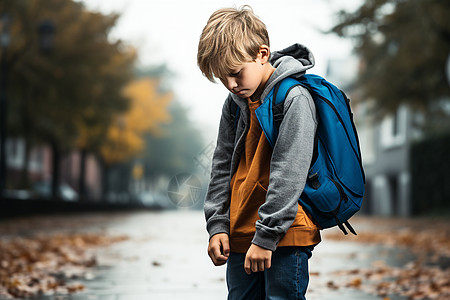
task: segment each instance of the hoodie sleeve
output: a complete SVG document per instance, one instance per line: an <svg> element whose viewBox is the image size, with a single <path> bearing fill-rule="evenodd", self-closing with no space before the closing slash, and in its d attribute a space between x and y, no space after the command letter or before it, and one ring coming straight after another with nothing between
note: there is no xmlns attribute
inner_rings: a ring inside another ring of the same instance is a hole
<svg viewBox="0 0 450 300"><path fill-rule="evenodd" d="M298 200L303 190L313 154L314 138L317 127L317 123L315 107L312 97L307 90L301 87L295 87L286 98L284 106L284 118L280 126L277 140L274 146L271 162L269 184L265 203L260 206L258 213L260 218L256 223L256 231L252 243L267 249L274 251L280 241L295 219L298 206Z"/></svg>
<svg viewBox="0 0 450 300"><path fill-rule="evenodd" d="M229 226L230 186L230 171L231 161L234 145L234 130L230 108L230 104L233 100L229 97L225 102L223 106L216 147L213 155L212 166L210 181L204 205L204 212L206 220L206 225L210 238L217 233L225 233L229 234Z"/></svg>

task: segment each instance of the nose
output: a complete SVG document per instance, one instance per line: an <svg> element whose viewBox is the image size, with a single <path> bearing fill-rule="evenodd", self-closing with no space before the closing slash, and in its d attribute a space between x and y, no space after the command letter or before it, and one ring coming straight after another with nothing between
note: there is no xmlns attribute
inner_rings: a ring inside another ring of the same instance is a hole
<svg viewBox="0 0 450 300"><path fill-rule="evenodd" d="M226 84L227 89L231 90L237 87L238 85L236 79L232 77L227 77L225 81L225 86Z"/></svg>

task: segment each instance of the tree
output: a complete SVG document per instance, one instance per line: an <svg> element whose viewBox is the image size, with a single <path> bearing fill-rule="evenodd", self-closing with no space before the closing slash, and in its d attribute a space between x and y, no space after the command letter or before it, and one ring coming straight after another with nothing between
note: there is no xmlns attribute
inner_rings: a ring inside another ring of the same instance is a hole
<svg viewBox="0 0 450 300"><path fill-rule="evenodd" d="M189 118L189 110L180 103L177 99L173 99L171 81L176 75L164 64L158 66L140 67L134 71L138 79L128 86L125 94L129 96L134 104L139 97L148 107L148 113L145 108L135 109L140 114L133 114L133 103L128 113L118 116L116 122L110 129L111 138L103 148L102 157L106 158L110 163L104 165L104 173L109 173L104 178L104 192L120 194L129 193L131 180L138 178L144 183L146 189L154 188L159 179L165 179L181 172L194 172L199 171L195 158L199 156L204 146L204 142L200 132ZM125 116L136 115L136 124L128 128L124 127L129 124ZM124 136L128 130L134 138L119 138L120 135ZM139 131L131 130L143 126L150 130ZM133 176L137 167L139 171L139 176ZM142 115L143 123L139 120L138 115Z"/></svg>
<svg viewBox="0 0 450 300"><path fill-rule="evenodd" d="M106 138L100 146L98 154L103 164L103 189L105 196L108 192L108 174L111 166L129 162L132 158L145 155L143 150L150 151L145 143L144 137L149 135L162 137L163 133L161 129L162 124L168 123L171 119L168 108L172 100L172 94L167 92L163 93L158 92L158 80L143 77L132 82L124 89L124 94L130 101L130 108L123 114L117 115L114 122L109 127ZM122 181L128 182L124 177Z"/></svg>
<svg viewBox="0 0 450 300"><path fill-rule="evenodd" d="M362 64L357 84L361 87L362 99L374 99L376 103L375 111L379 116L396 111L400 104L406 104L427 114L432 113L435 120L438 113L446 117L440 120L449 119L449 112L443 104L449 105L450 90L445 68L450 55L450 2L438 0L367 0L361 7L354 12L341 11L339 15L340 21L330 30L340 36L354 39L356 52L360 57Z"/></svg>
<svg viewBox="0 0 450 300"><path fill-rule="evenodd" d="M181 172L195 172L199 170L196 160L201 153L205 145L200 129L196 127L196 125L189 117L189 109L175 98L170 104L169 111L171 118L171 122L161 125L162 135L154 135L148 134L144 137L147 150L141 158L141 162L144 164L145 176L148 180L153 180L159 177L171 177ZM177 75L164 64L161 65L141 68L136 70L137 77L143 77L158 78L160 84L158 90L164 92L172 89L172 84L171 80Z"/></svg>
<svg viewBox="0 0 450 300"><path fill-rule="evenodd" d="M119 41L111 41L108 37L109 32L116 22L119 16L115 14L108 15L87 11L82 3L69 0L16 0L0 2L0 11L9 13L13 21L11 43L8 59L10 70L10 100L9 120L10 136L19 136L25 139L28 148L33 144L44 143L52 146L54 158L53 169L53 188L54 194L58 186L59 154L63 151L72 149L76 144L83 149L99 148L96 144L106 133L108 127L118 113L127 109L128 102L121 89L132 79L136 52ZM56 31L52 49L44 52L39 48L37 29L41 22L50 20L54 24ZM87 130L91 133L80 138Z"/></svg>
<svg viewBox="0 0 450 300"><path fill-rule="evenodd" d="M110 165L126 161L144 149L144 145L143 134L161 135L161 131L160 127L161 123L167 123L171 118L168 112L168 106L172 98L172 94L159 94L156 89L158 84L149 78L142 78L132 82L125 88L124 93L131 101L130 109L124 114L118 115L109 128L107 138L100 148L100 152L102 159L106 164Z"/></svg>

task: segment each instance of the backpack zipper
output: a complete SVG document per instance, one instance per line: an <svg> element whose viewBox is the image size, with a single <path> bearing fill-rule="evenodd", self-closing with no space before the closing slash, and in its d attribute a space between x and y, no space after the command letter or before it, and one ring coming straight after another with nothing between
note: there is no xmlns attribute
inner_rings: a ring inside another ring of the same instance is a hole
<svg viewBox="0 0 450 300"><path fill-rule="evenodd" d="M338 190L342 201L343 199L346 202L348 202L348 198L339 182L338 182L332 178L329 177L330 181L331 180Z"/></svg>
<svg viewBox="0 0 450 300"><path fill-rule="evenodd" d="M357 158L363 176L365 178L360 155L358 155L356 151L351 142L348 132L342 119L340 115L334 105L327 99L317 94L314 94L322 100L330 107L331 107L338 119L340 123L341 123L344 130L350 143L352 149ZM346 187L350 192L352 195L357 196L361 196L357 194L347 187ZM344 185L345 186L339 178L340 177L337 177L340 183Z"/></svg>
<svg viewBox="0 0 450 300"><path fill-rule="evenodd" d="M321 211L326 214L328 214L334 216L339 212L342 201L348 202L348 198L344 191L342 187L337 181L332 178L328 176L326 176L335 186L339 193L340 197L339 203L333 210L329 211L324 211L318 208ZM317 173L313 175L313 176L317 174Z"/></svg>
<svg viewBox="0 0 450 300"><path fill-rule="evenodd" d="M357 158L362 172L363 172L361 159L357 152L353 146L349 135L344 123L340 115L334 105L327 99L326 98L321 96L321 95L316 94L316 96L320 98L322 100L329 106L330 106L335 113L338 118L339 121L342 125L349 141L353 151L355 154Z"/></svg>
<svg viewBox="0 0 450 300"><path fill-rule="evenodd" d="M349 188L342 182L337 174L334 164L330 163L332 162L332 160L326 148L324 150L327 155L327 157L336 178L339 183L338 183L342 190L343 191L342 186L346 188L350 193L351 194L356 197L360 197L362 196L354 192ZM320 137L318 139L320 140L322 144L325 144ZM332 180L329 176L330 180ZM345 193L345 192L342 193L346 194Z"/></svg>

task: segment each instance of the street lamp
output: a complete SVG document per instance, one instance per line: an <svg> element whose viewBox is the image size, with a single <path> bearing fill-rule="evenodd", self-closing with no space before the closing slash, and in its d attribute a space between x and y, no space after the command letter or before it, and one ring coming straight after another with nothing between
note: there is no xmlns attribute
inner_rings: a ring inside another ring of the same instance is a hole
<svg viewBox="0 0 450 300"><path fill-rule="evenodd" d="M7 75L8 71L7 58L7 49L10 43L10 18L8 14L2 14L0 17L0 48L1 46L0 79L0 197L3 198L3 193L5 188L6 176L6 149L5 145L6 139L6 118L7 88Z"/></svg>

